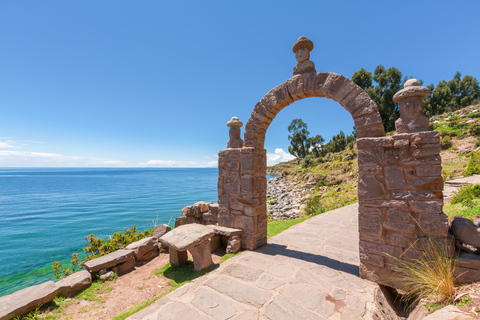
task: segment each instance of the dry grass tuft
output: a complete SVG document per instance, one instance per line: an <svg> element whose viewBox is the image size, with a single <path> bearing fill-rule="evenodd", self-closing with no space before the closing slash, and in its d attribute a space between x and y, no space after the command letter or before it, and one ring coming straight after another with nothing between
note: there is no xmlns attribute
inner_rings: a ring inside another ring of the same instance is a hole
<svg viewBox="0 0 480 320"><path fill-rule="evenodd" d="M412 245L408 250L413 250L419 255L419 259L412 261L405 260L391 256L395 261L394 269L396 272L395 276L398 277L403 285L402 290L406 293L402 299L412 304L422 299L437 303L449 303L453 302L455 295L455 282L456 278L455 269L455 259L452 258L448 241L440 241L432 237L428 237L426 241L419 246Z"/></svg>

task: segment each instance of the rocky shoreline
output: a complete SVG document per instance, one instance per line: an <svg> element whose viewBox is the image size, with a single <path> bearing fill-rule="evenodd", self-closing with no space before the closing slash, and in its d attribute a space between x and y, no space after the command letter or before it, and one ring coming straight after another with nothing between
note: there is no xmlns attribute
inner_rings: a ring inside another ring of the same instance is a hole
<svg viewBox="0 0 480 320"><path fill-rule="evenodd" d="M267 181L267 213L269 220L285 220L297 218L300 216L306 206L306 202L309 197L312 190L315 186L315 182L303 184L296 178L287 178L288 176L282 173Z"/></svg>

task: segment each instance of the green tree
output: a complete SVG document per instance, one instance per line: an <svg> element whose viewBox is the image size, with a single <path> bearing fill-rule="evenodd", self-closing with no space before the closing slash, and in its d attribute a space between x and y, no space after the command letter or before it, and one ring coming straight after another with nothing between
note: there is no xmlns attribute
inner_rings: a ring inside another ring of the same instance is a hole
<svg viewBox="0 0 480 320"><path fill-rule="evenodd" d="M288 136L291 145L288 149L289 153L293 155L298 158L304 158L310 154L314 155L317 157L321 156L322 144L324 143L324 139L321 135L317 135L313 137L309 137L309 132L307 129L307 124L300 119L294 119L289 126L288 131L292 134Z"/></svg>
<svg viewBox="0 0 480 320"><path fill-rule="evenodd" d="M469 75L468 75L461 79L461 74L457 71L452 80L448 81L442 80L436 87L432 84L427 87L430 89L430 96L425 99L424 103L427 116L431 116L447 112L451 112L464 107L477 103L480 96L480 87L477 79Z"/></svg>
<svg viewBox="0 0 480 320"><path fill-rule="evenodd" d="M395 120L397 120L399 116L398 104L393 102L393 97L402 87L407 78L406 76L402 81L402 73L397 69L393 67L386 70L384 66L380 65L376 67L373 75L362 68L360 71L354 73L352 77L352 81L365 90L372 100L377 104L383 123L386 132L395 130ZM375 81L376 85L371 84Z"/></svg>
<svg viewBox="0 0 480 320"><path fill-rule="evenodd" d="M305 158L307 153L307 149L306 145L309 133L307 129L307 124L300 119L294 119L288 127L288 131L292 134L287 137L290 141L291 146L288 147L288 152L298 158Z"/></svg>
<svg viewBox="0 0 480 320"><path fill-rule="evenodd" d="M321 135L317 135L314 137L308 138L307 141L307 149L311 155L312 154L316 156L314 157L320 157L321 155L322 148L325 141L323 137Z"/></svg>

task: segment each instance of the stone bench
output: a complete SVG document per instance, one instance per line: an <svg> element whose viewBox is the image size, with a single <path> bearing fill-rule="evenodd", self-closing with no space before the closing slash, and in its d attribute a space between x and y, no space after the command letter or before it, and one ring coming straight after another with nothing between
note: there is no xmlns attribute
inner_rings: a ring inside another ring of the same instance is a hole
<svg viewBox="0 0 480 320"><path fill-rule="evenodd" d="M190 252L193 258L194 266L194 271L199 271L213 264L211 256L210 239L215 233L211 227L198 224L189 224L185 225L181 225L159 238L159 241L163 244L169 246L169 251L170 263L175 266L180 266L186 263L188 259L187 250Z"/></svg>
<svg viewBox="0 0 480 320"><path fill-rule="evenodd" d="M243 230L239 229L224 227L222 226L210 225L208 226L214 230L215 236L211 240L211 250L213 251L222 245L226 248L226 253L235 253L239 251L241 246L241 235L243 234Z"/></svg>

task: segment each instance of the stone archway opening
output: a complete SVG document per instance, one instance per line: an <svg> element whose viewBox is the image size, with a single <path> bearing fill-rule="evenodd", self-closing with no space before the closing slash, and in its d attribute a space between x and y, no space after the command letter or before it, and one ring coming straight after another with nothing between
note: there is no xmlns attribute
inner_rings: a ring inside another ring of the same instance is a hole
<svg viewBox="0 0 480 320"><path fill-rule="evenodd" d="M378 107L366 92L346 77L332 72L316 72L314 63L309 60L309 51L314 48L310 40L302 36L293 47L298 63L294 70L294 76L268 92L255 106L245 127L244 140L240 136L241 121L232 118L228 125L231 129L228 148L219 152L218 202L219 206L218 223L223 226L243 229L242 248L253 250L267 243L266 164L265 136L269 126L280 111L296 101L310 97L326 97L337 102L351 114L357 130L359 222L360 244L360 272L362 277L393 287L399 286L391 276L393 271L387 263L386 254L405 259L416 259L417 250L409 250L413 244L421 242L427 234L449 242L447 220L443 212L443 180L441 175L440 140L437 132L428 131L428 121L425 129L425 119L417 111L424 106L421 100L428 89L414 84L410 85L398 93L395 98L400 104L401 116L397 130L401 132L386 138Z"/></svg>

